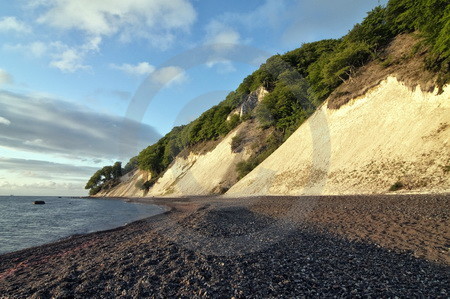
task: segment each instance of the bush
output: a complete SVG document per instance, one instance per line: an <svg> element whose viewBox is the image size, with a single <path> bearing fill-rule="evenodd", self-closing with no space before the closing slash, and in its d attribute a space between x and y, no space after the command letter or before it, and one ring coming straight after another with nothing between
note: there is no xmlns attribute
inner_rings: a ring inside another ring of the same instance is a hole
<svg viewBox="0 0 450 299"><path fill-rule="evenodd" d="M254 153L248 160L240 162L236 165L236 170L238 174L238 179L241 179L255 168L269 156L282 144L283 140L283 135L279 132L276 131L265 140L264 145L259 151Z"/></svg>
<svg viewBox="0 0 450 299"><path fill-rule="evenodd" d="M238 134L232 138L231 145L231 150L234 152L240 152L242 149L241 145L242 145L244 140L244 136L242 134Z"/></svg>
<svg viewBox="0 0 450 299"><path fill-rule="evenodd" d="M148 191L152 186L153 188L153 186L159 178L153 178L143 183L140 189L146 191Z"/></svg>
<svg viewBox="0 0 450 299"><path fill-rule="evenodd" d="M438 83L440 88L450 81L450 46L450 6L448 0L390 0L387 6L387 21L396 34L407 32L418 31L425 44L430 50L427 55L426 60L426 64L428 69L438 73L439 79Z"/></svg>
<svg viewBox="0 0 450 299"><path fill-rule="evenodd" d="M388 44L395 35L391 25L387 21L387 12L385 8L378 6L368 13L367 17L366 17L361 24L357 24L347 35L344 39L347 41L357 43L363 43L367 44L372 51L376 51L380 48Z"/></svg>
<svg viewBox="0 0 450 299"><path fill-rule="evenodd" d="M143 190L143 188L144 180L142 179L138 179L140 180L137 180L134 186L138 189Z"/></svg>
<svg viewBox="0 0 450 299"><path fill-rule="evenodd" d="M230 131L236 127L237 127L237 125L241 122L241 118L240 118L239 114L233 114L230 118L230 120L228 122L228 127Z"/></svg>
<svg viewBox="0 0 450 299"><path fill-rule="evenodd" d="M404 188L404 184L400 181L398 181L392 185L389 189L389 191L397 191Z"/></svg>

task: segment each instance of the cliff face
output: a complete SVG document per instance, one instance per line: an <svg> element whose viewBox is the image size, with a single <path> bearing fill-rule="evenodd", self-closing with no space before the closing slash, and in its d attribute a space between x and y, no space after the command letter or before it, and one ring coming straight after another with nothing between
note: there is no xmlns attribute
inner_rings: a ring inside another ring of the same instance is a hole
<svg viewBox="0 0 450 299"><path fill-rule="evenodd" d="M238 181L238 175L236 169L237 164L248 159L253 151L259 149L253 145L256 139L265 138L268 131L261 128L255 120L246 120L216 144L212 150L208 149L211 145L207 144L199 149L193 150L187 154L183 153L176 158L165 172L147 192L142 190L143 183L151 179L151 175L147 171L138 170L132 171L121 178L121 183L112 189L103 190L94 196L99 197L121 197L166 196L170 197L196 195L223 194ZM231 112L229 118L235 113L241 117L252 111L268 92L261 86L249 95L246 99L236 110ZM233 138L239 138L239 144L232 146Z"/></svg>
<svg viewBox="0 0 450 299"><path fill-rule="evenodd" d="M332 93L328 99L294 134L263 162L239 181L236 166L265 147L271 131L263 129L255 118L246 120L222 139L215 142L215 147L211 150L211 143L178 155L166 171L148 191L144 192L140 187L151 178L147 172L136 170L123 177L119 185L107 191L100 192L97 196L123 197L208 195L225 193L230 196L386 193L391 189L397 192L450 192L450 87L446 86L440 94L435 89L435 75L425 71L421 55L408 56L416 41L412 35L399 35L381 55L389 58L390 65L373 61L360 68L353 76ZM261 87L249 95L242 104L229 114L228 121L235 113L241 117L252 112L269 92Z"/></svg>
<svg viewBox="0 0 450 299"><path fill-rule="evenodd" d="M217 144L213 150L202 154L192 152L186 156L178 156L169 168L149 191L145 192L140 189L141 184L150 179L150 174L137 170L122 177L120 184L112 189L97 195L110 197L179 196L220 194L226 191L226 196L341 194L387 193L394 184L399 192L450 192L450 87L445 87L443 93L421 91L420 86L413 89L398 81L396 77L390 76L361 96L351 100L337 109L330 109L327 101L279 148L255 169L238 182L236 164L246 160L255 149L251 145L255 139L261 138L264 133L254 121L244 122ZM238 150L232 148L233 138L239 135L243 140Z"/></svg>
<svg viewBox="0 0 450 299"><path fill-rule="evenodd" d="M107 190L103 190L96 194L95 197L141 197L145 196L145 192L140 188L144 182L148 180L151 177L149 173L141 170L134 170L121 177L120 181L121 181L118 185L111 189Z"/></svg>
<svg viewBox="0 0 450 299"><path fill-rule="evenodd" d="M356 194L388 192L390 188L408 192L450 192L450 89L447 85L442 94L424 92L418 87L413 90L391 76L359 98L352 100L336 110L327 108L327 102L279 148L268 158L227 192L227 196L282 195L323 194Z"/></svg>
<svg viewBox="0 0 450 299"><path fill-rule="evenodd" d="M234 153L231 149L231 144L232 140L245 126L241 126L231 133L224 139L211 151L204 154L198 154L190 153L188 157L177 157L174 162L164 174L148 192L148 196L176 196L199 195L218 194L223 193L231 187L237 180L235 169L237 163L249 157L248 150L244 150L238 153Z"/></svg>

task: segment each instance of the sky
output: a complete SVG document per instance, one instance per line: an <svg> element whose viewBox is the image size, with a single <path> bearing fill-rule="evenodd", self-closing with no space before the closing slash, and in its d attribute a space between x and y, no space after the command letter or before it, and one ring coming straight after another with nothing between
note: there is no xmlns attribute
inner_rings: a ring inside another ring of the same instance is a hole
<svg viewBox="0 0 450 299"><path fill-rule="evenodd" d="M304 43L343 36L373 8L386 2L381 0L162 0L0 0L0 195L54 195L73 196L88 195L84 187L91 175L98 169L119 160L125 163L147 146L155 142L174 126L188 123L221 100L271 55L284 53L299 47Z"/></svg>

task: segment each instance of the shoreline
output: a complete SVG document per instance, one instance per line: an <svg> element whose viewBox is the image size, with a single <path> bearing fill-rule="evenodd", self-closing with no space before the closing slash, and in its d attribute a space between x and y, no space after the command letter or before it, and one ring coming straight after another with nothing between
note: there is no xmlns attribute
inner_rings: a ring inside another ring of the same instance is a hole
<svg viewBox="0 0 450 299"><path fill-rule="evenodd" d="M104 225L102 222L100 226L97 226L94 225L89 227L86 226L83 232L81 231L75 232L77 231L68 232L68 234L58 234L61 236L52 236L52 239L48 238L45 243L41 243L36 245L28 244L28 247L20 247L24 245L14 246L18 248L12 251L0 252L0 256L6 254L8 254L20 251L48 245L69 239L75 236L81 236L104 231L108 231L125 226L134 222L149 218L167 212L168 208L162 205L157 205L149 202L136 200L136 201L125 200L122 198L115 197L107 198L79 197L46 196L17 196L23 198L27 197L34 198L48 198L52 197L60 199L62 198L82 200L84 199L97 200L114 200L126 203L151 205L155 209L142 213L140 212L133 217L129 217L129 220L124 219L118 223Z"/></svg>
<svg viewBox="0 0 450 299"><path fill-rule="evenodd" d="M432 195L277 197L229 198L217 197L185 198L149 198L127 199L137 202L167 207L165 212L108 230L73 236L49 244L0 255L0 289L5 297L62 297L70 295L96 297L125 296L137 297L154 295L171 296L216 296L241 297L311 295L376 295L399 296L426 294L445 297L450 294L448 286L450 263L448 251L450 209L450 195ZM383 274L386 280L378 281Z"/></svg>

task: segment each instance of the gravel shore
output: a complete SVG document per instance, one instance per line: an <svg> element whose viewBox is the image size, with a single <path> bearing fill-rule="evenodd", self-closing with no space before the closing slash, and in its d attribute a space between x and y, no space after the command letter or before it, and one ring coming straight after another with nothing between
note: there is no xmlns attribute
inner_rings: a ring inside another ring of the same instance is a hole
<svg viewBox="0 0 450 299"><path fill-rule="evenodd" d="M66 298L159 297L258 297L330 296L415 297L450 297L450 195L442 195L413 195L294 197L261 197L238 199L213 198L145 199L138 200L168 206L171 211L112 230L76 236L54 243L6 254L0 256L0 298L39 298L62 297Z"/></svg>

